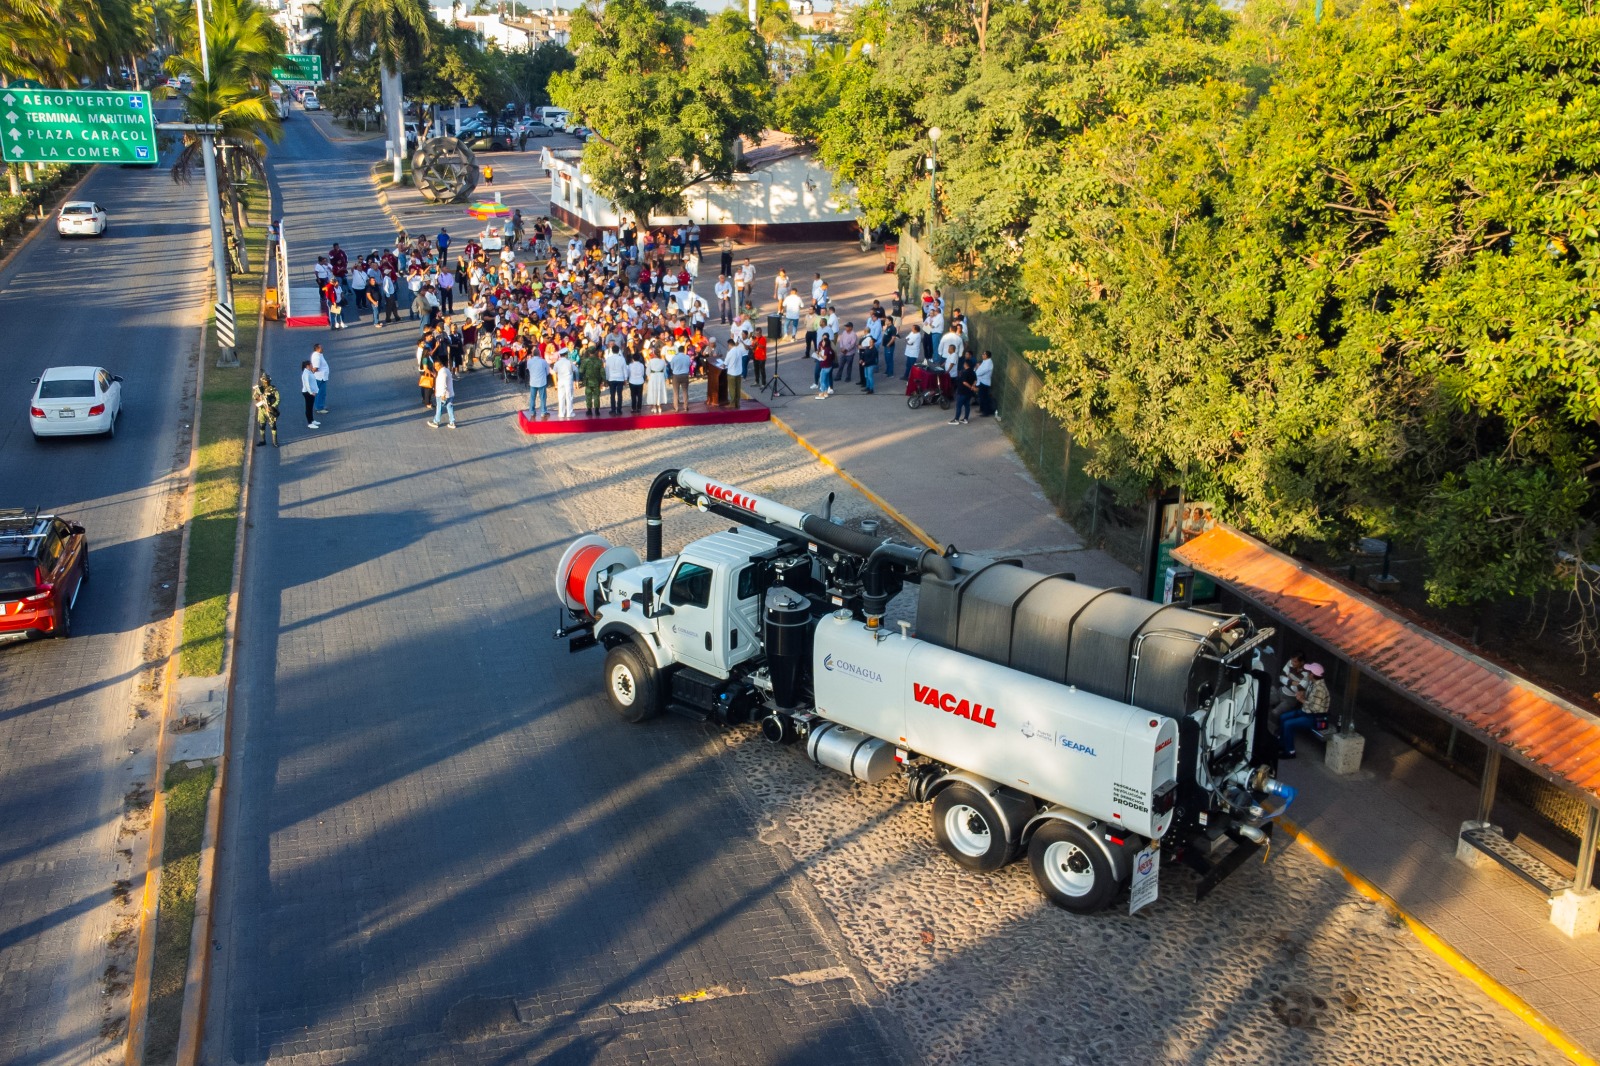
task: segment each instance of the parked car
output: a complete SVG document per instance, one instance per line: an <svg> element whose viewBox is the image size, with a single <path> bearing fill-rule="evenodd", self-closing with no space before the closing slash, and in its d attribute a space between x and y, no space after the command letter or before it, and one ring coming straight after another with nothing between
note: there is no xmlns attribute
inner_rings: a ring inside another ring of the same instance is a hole
<svg viewBox="0 0 1600 1066"><path fill-rule="evenodd" d="M497 126L478 129L470 133L463 131L463 139L467 141L467 146L475 151L486 151L509 150L515 147L516 139L515 135L509 127Z"/></svg>
<svg viewBox="0 0 1600 1066"><path fill-rule="evenodd" d="M189 92L192 88L192 77L186 73L179 75L177 84L178 88L182 92Z"/></svg>
<svg viewBox="0 0 1600 1066"><path fill-rule="evenodd" d="M72 610L89 572L88 543L84 527L53 515L15 508L0 510L0 640L50 635L63 638L70 635Z"/></svg>
<svg viewBox="0 0 1600 1066"><path fill-rule="evenodd" d="M99 434L114 437L122 403L122 379L99 367L85 366L50 367L34 382L36 387L30 406L30 427L35 437L92 435Z"/></svg>
<svg viewBox="0 0 1600 1066"><path fill-rule="evenodd" d="M553 136L557 132L555 128L543 122L527 118L518 124L517 129L519 135L524 132L531 138L541 138Z"/></svg>
<svg viewBox="0 0 1600 1066"><path fill-rule="evenodd" d="M572 127L566 131L581 142L585 142L596 134L591 128L582 125Z"/></svg>
<svg viewBox="0 0 1600 1066"><path fill-rule="evenodd" d="M70 236L104 236L108 225L108 217L104 208L92 201L71 201L64 204L58 212L57 219L58 235L63 238Z"/></svg>

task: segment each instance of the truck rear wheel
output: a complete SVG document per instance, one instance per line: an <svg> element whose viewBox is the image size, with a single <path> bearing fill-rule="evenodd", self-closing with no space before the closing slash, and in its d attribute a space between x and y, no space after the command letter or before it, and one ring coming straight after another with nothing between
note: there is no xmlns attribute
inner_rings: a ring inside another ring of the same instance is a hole
<svg viewBox="0 0 1600 1066"><path fill-rule="evenodd" d="M606 693L613 708L626 722L639 723L656 716L660 709L659 675L653 664L647 663L644 656L633 643L623 643L613 647L607 652L604 667Z"/></svg>
<svg viewBox="0 0 1600 1066"><path fill-rule="evenodd" d="M1004 866L1014 856L1013 848L1006 836L1005 823L993 801L977 789L965 783L955 783L940 791L933 801L933 829L940 848L959 865L981 872L991 872Z"/></svg>
<svg viewBox="0 0 1600 1066"><path fill-rule="evenodd" d="M1110 863L1103 851L1080 827L1058 820L1050 820L1038 828L1029 842L1029 859L1036 882L1043 893L1056 905L1076 913L1092 913L1103 909L1110 904L1118 888Z"/></svg>

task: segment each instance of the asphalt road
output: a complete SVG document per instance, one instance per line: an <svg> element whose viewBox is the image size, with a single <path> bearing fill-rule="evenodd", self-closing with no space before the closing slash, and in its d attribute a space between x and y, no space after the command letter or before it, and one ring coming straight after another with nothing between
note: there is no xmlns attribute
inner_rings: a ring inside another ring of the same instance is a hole
<svg viewBox="0 0 1600 1066"><path fill-rule="evenodd" d="M62 241L52 231L37 236L0 275L0 506L37 505L74 517L88 527L93 575L78 600L71 639L0 646L0 954L0 1060L8 1064L100 1061L112 1047L100 1027L126 1013L126 995L102 995L109 937L133 915L144 855L141 841L121 833L125 793L152 780L155 715L141 722L131 712L149 700L139 689L152 616L163 612L156 572L165 499L184 429L202 308L206 238L198 189L174 185L165 169L98 168L78 194L106 205L112 222L106 238ZM35 442L28 427L29 381L48 365L99 364L124 377L125 405L116 437ZM113 882L131 880L132 902L114 901Z"/></svg>
<svg viewBox="0 0 1600 1066"><path fill-rule="evenodd" d="M415 324L375 329L368 323L341 332L269 330L267 367L292 393L299 363L315 341L326 345L334 374L321 431L307 431L286 395L282 450L262 453L252 489L230 777L218 871L219 902L206 1062L346 1061L367 1063L620 1062L842 1064L899 1062L901 1052L870 1011L809 884L762 842L716 734L679 718L643 732L618 721L599 694L597 660L578 663L554 640L550 574L564 545L585 527L510 420L514 393L487 374L468 375L459 388L458 431L427 429L411 366ZM273 158L291 244L311 256L335 241L362 252L393 236L358 161L376 158L374 145L331 147L298 111Z"/></svg>

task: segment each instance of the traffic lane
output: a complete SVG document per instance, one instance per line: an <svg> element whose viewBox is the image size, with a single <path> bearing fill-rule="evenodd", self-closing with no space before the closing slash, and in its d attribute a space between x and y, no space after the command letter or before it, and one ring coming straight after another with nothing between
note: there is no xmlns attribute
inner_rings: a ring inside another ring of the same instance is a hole
<svg viewBox="0 0 1600 1066"><path fill-rule="evenodd" d="M160 537L169 478L187 461L187 409L204 291L205 233L195 187L175 185L164 170L97 168L77 191L80 198L99 200L112 211L112 228L104 239L64 241L42 232L0 272L0 363L7 386L0 400L0 506L39 505L74 516L89 529L91 576L77 602L72 638L0 647L0 744L8 754L0 773L0 1062L98 1061L116 1054L100 1027L126 1006L125 998L101 995L108 936L134 913L112 895L114 881L137 883L137 841L121 833L125 794L153 782L154 715L140 721L134 710L154 711L142 667L165 650L149 644L152 613L170 610L171 589L151 588L156 564L175 565L176 536ZM115 438L34 441L26 420L32 380L45 366L78 363L104 365L125 378L125 413Z"/></svg>

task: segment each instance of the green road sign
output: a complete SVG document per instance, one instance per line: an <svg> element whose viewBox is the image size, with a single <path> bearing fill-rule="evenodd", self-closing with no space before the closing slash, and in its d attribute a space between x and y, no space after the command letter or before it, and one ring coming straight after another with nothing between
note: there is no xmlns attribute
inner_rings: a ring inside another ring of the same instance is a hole
<svg viewBox="0 0 1600 1066"><path fill-rule="evenodd" d="M0 152L8 163L97 163L154 164L158 162L157 136L149 92L37 89L13 86L0 89Z"/></svg>
<svg viewBox="0 0 1600 1066"><path fill-rule="evenodd" d="M273 79L281 83L321 83L323 79L322 72L322 57L318 54L287 54L279 57L279 65L273 68Z"/></svg>

